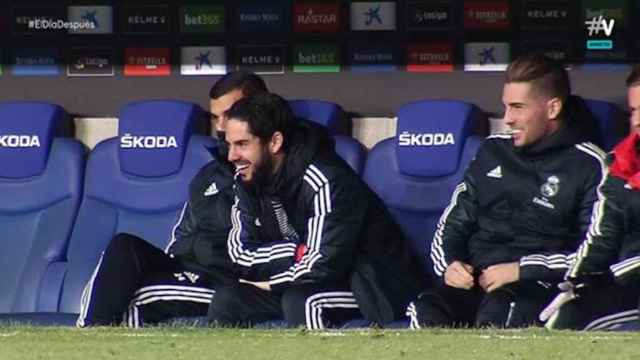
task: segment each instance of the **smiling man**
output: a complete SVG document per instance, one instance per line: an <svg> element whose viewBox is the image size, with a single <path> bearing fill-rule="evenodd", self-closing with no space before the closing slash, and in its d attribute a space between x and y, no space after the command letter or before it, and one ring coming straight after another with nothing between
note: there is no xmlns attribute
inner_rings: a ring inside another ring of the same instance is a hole
<svg viewBox="0 0 640 360"><path fill-rule="evenodd" d="M518 327L536 324L539 311L557 292L555 287L572 261L574 252L587 228L603 170L603 152L596 146L587 142L581 128L593 125L592 119L576 118L569 107L570 89L568 76L562 65L542 55L528 55L517 59L507 68L502 98L505 110L504 120L510 134L490 136L483 144L465 174L464 180L456 189L438 224L430 254L435 274L441 281L440 285L424 292L409 307L407 313L412 319L412 327L431 326L479 326Z"/></svg>
<svg viewBox="0 0 640 360"><path fill-rule="evenodd" d="M233 168L226 160L225 148L220 141L218 146L212 149L215 159L203 167L191 182L189 189L189 201L185 203L172 232L167 237L171 240L164 252L138 236L126 233L117 234L106 248L84 290L82 297L80 315L76 322L78 327L125 324L131 328L161 322L173 317L188 316L204 316L216 288L228 283L237 281L234 268L226 252L226 240L231 227L230 215L232 203ZM257 75L247 72L234 72L221 77L210 89L210 103L213 125L219 139L223 140L226 121L224 114L239 98L267 90L264 81Z"/></svg>
<svg viewBox="0 0 640 360"><path fill-rule="evenodd" d="M640 66L636 66L627 79L627 98L630 115L629 120L630 134L614 148L608 159L609 165L607 176L599 191L597 204L598 216L594 217L588 233L578 253L575 263L567 273L567 281L560 286L564 291L548 308L542 316L552 316L547 323L548 329L608 330L631 324L637 329L639 316L638 305L640 290L638 283L640 279L640 242L638 238L640 231L640 167L638 145L640 141ZM559 306L563 301L569 302Z"/></svg>
<svg viewBox="0 0 640 360"><path fill-rule="evenodd" d="M232 211L233 228L228 237L228 252L240 275L240 282L219 289L210 304L209 319L218 326L249 326L257 322L284 318L290 327L304 326L310 329L322 329L349 319L362 317L380 325L402 318L409 302L417 293L423 278L416 261L410 257L406 242L381 201L335 152L333 142L324 128L294 118L286 102L275 94L262 93L238 101L227 113L226 140L229 145L228 159L236 168L235 201Z"/></svg>

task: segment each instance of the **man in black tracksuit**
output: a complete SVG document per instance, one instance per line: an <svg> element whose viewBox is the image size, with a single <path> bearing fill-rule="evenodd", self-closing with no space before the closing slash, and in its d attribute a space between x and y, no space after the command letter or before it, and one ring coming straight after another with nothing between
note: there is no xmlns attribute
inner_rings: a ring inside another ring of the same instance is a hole
<svg viewBox="0 0 640 360"><path fill-rule="evenodd" d="M430 258L440 285L421 294L407 309L413 329L423 326L480 326L517 327L535 324L540 310L556 292L555 286L571 263L580 240L588 225L603 170L603 152L596 146L584 141L588 133L581 129L593 126L592 119L575 117L567 101L570 92L567 74L562 66L542 55L528 55L515 60L507 70L503 96L505 108L505 122L512 134L490 136L483 144L465 174L464 181L456 187L451 202L442 215L432 242Z"/></svg>
<svg viewBox="0 0 640 360"><path fill-rule="evenodd" d="M324 129L294 118L285 101L275 94L258 94L239 101L229 110L226 139L229 144L229 160L236 167L235 201L232 210L233 227L228 240L228 252L241 278L241 283L219 289L212 301L209 316L214 325L248 326L260 321L284 318L290 327L305 326L310 329L324 328L348 319L361 317L382 325L401 318L410 299L417 294L421 278L418 265L409 255L408 248L398 227L393 221L380 200L333 150L333 142Z"/></svg>
<svg viewBox="0 0 640 360"><path fill-rule="evenodd" d="M638 238L640 230L640 154L638 150L640 145L640 65L634 69L627 79L631 134L616 146L608 159L610 164L605 180L599 190L596 209L588 232L577 254L576 261L566 274L567 281L561 286L564 291L549 308L551 317L547 323L547 328L552 329L605 330L633 324L638 328L638 301L640 297L640 242Z"/></svg>
<svg viewBox="0 0 640 360"><path fill-rule="evenodd" d="M200 170L190 184L188 201L184 206L173 229L170 242L164 252L143 239L131 234L123 233L116 235L105 250L82 295L80 315L77 321L77 326L124 324L133 327L156 323L175 317L205 315L216 288L237 281L237 276L226 250L227 237L231 227L230 214L233 198L233 169L226 159L226 147L221 140L216 148L211 149L214 159ZM267 90L263 80L252 73L237 72L228 74L217 81L210 91L212 119L218 138L223 138L225 121L223 114L241 97Z"/></svg>

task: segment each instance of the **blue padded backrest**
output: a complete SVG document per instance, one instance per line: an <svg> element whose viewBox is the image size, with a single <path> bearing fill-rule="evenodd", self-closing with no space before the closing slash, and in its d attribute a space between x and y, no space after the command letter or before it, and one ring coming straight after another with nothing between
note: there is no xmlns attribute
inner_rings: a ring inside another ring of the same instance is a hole
<svg viewBox="0 0 640 360"><path fill-rule="evenodd" d="M344 115L344 110L337 104L332 102L317 100L300 99L296 100L289 100L288 103L293 113L298 117L303 118L322 125L329 129L330 134L335 134L339 131Z"/></svg>
<svg viewBox="0 0 640 360"><path fill-rule="evenodd" d="M91 153L88 161L85 186L85 194L69 246L67 270L59 310L63 312L78 312L82 290L95 267L101 253L116 234L126 232L139 236L162 249L169 243L171 231L187 198L189 184L200 168L212 160L210 148L215 146L214 140L208 136L188 134L178 144L178 152L185 155L177 160L173 153L160 149L141 149L149 159L155 159L153 164L162 171L146 166L144 176L131 175L136 169L124 172L120 159L125 160L132 152L121 152L121 138L112 138L98 144ZM168 175L148 176L152 173L166 173L167 164L181 163L180 167ZM181 121L193 121L188 117L181 115L176 117L175 125L176 129L189 129ZM176 132L171 129L164 129L169 132ZM151 153L158 151L158 155Z"/></svg>
<svg viewBox="0 0 640 360"><path fill-rule="evenodd" d="M399 169L402 174L413 176L444 176L452 174L459 168L460 156L464 147L464 141L472 132L475 125L483 116L479 108L472 104L450 100L428 100L410 103L401 107L398 113L396 147Z"/></svg>
<svg viewBox="0 0 640 360"><path fill-rule="evenodd" d="M432 273L428 256L437 221L448 204L454 189L462 181L464 173L468 164L474 156L482 140L481 136L472 135L470 131L486 119L476 106L453 101L438 101L415 102L404 106L398 114L398 121L404 122L396 128L400 136L404 130L415 134L452 133L453 145L443 139L437 140L448 144L433 145L434 139L419 137L408 144L400 146L399 136L381 141L368 152L363 175L364 180L379 196L403 231L413 251L427 273ZM446 111L447 104L451 109L450 113Z"/></svg>
<svg viewBox="0 0 640 360"><path fill-rule="evenodd" d="M59 106L43 103L22 102L0 104L0 133L19 134L31 140L18 140L17 146L29 144L27 149L13 147L15 140L10 140L11 147L1 147L0 206L0 247L0 313L30 312L37 311L39 294L46 272L54 262L63 260L82 195L85 150L81 143L73 139L51 136L62 132L63 119L67 114ZM33 141L34 135L39 140ZM34 146L37 141L41 146Z"/></svg>
<svg viewBox="0 0 640 360"><path fill-rule="evenodd" d="M123 172L133 175L147 177L153 177L164 176L176 173L181 168L187 141L192 132L195 121L200 117L201 108L194 104L186 102L157 100L159 101L143 101L127 104L120 110L119 125L120 148L119 152L121 168Z"/></svg>
<svg viewBox="0 0 640 360"><path fill-rule="evenodd" d="M359 175L361 175L363 170L367 151L365 146L355 139L344 135L334 135L335 145L335 150L338 155L349 164L354 171Z"/></svg>
<svg viewBox="0 0 640 360"><path fill-rule="evenodd" d="M584 101L589 111L593 114L597 124L600 136L599 145L606 151L612 150L614 146L624 138L627 128L626 120L623 112L620 108L611 102L589 99L585 99Z"/></svg>
<svg viewBox="0 0 640 360"><path fill-rule="evenodd" d="M55 133L61 128L66 113L61 107L53 104L38 102L8 102L0 104L0 165L0 178L22 178L39 175L44 171L50 151L51 141Z"/></svg>

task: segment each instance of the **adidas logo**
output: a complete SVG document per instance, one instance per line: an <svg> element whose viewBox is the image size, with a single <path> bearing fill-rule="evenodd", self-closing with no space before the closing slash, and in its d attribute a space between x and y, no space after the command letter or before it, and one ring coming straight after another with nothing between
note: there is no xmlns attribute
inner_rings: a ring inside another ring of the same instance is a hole
<svg viewBox="0 0 640 360"><path fill-rule="evenodd" d="M490 171L486 174L488 177L497 178L502 178L502 175L501 166L497 166L497 167Z"/></svg>
<svg viewBox="0 0 640 360"><path fill-rule="evenodd" d="M204 193L204 196L210 196L215 195L220 192L219 191L215 182L214 182L210 184L210 185L206 190Z"/></svg>

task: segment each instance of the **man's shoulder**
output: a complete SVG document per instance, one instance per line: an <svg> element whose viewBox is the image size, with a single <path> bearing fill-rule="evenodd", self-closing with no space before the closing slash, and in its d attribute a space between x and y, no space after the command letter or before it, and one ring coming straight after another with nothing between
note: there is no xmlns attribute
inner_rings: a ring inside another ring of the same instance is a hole
<svg viewBox="0 0 640 360"><path fill-rule="evenodd" d="M581 162L581 166L584 164L588 164L588 165L598 169L603 169L607 167L607 153L595 144L591 142L581 142L574 145L572 149L575 159L571 160L576 160Z"/></svg>
<svg viewBox="0 0 640 360"><path fill-rule="evenodd" d="M356 181L358 177L356 173L345 163L339 159L325 158L313 160L305 169L303 177L303 180L315 190L320 187L326 184L332 184L339 183L343 184L348 183L352 183Z"/></svg>
<svg viewBox="0 0 640 360"><path fill-rule="evenodd" d="M233 185L233 175L230 170L225 167L225 165L214 159L202 167L192 180L190 187L191 192L200 192L204 189L207 189L215 184L215 187L220 190L228 188Z"/></svg>

